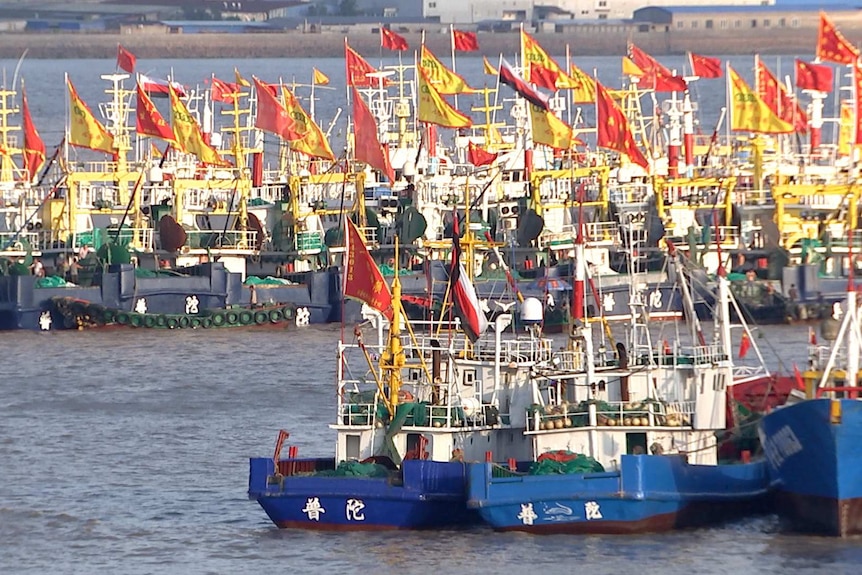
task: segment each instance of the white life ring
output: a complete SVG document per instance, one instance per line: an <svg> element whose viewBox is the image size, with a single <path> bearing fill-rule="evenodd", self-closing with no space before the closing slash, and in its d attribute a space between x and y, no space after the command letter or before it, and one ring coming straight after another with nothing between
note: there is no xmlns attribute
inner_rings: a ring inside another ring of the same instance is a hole
<svg viewBox="0 0 862 575"><path fill-rule="evenodd" d="M295 322L296 326L300 327L309 325L310 319L310 314L309 310L305 307L301 307L296 309Z"/></svg>

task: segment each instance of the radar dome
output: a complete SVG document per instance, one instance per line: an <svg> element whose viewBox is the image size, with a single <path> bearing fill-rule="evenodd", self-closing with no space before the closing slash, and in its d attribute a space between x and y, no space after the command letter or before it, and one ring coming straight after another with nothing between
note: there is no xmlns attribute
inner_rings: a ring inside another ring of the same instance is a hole
<svg viewBox="0 0 862 575"><path fill-rule="evenodd" d="M520 317L523 324L530 325L541 323L543 320L543 307L540 300L532 297L527 297L521 305Z"/></svg>

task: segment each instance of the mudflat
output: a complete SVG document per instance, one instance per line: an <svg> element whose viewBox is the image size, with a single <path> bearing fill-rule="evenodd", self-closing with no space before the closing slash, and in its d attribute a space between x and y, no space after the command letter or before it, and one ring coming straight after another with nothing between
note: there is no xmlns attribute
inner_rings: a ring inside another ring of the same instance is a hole
<svg viewBox="0 0 862 575"><path fill-rule="evenodd" d="M372 56L380 52L380 40L376 33L354 33L347 36L336 33L301 33L185 34L152 32L132 34L76 33L0 33L0 58L18 58L26 49L28 58L58 59L67 58L114 58L118 42L141 58L256 58L303 58L338 57L343 55L345 36L353 48L365 55ZM768 35L749 33L730 34L726 31L710 33L652 32L633 35L615 31L565 34L543 33L534 36L551 55L564 55L568 44L572 56L624 55L628 40L654 55L684 54L688 51L712 55L813 53L817 38L817 29L773 30ZM480 52L473 54L491 56L514 54L520 50L518 32L479 34ZM449 34L426 35L426 45L436 54L449 54ZM412 47L419 47L420 34L409 33L404 35ZM849 33L848 40L855 41L855 34Z"/></svg>

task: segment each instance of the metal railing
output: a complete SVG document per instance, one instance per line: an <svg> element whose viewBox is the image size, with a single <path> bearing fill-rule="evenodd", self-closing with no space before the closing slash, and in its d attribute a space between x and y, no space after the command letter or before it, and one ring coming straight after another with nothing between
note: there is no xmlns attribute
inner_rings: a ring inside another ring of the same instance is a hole
<svg viewBox="0 0 862 575"><path fill-rule="evenodd" d="M538 409L533 407L527 410L527 431L550 431L567 428L582 427L686 427L691 425L695 411L695 401L663 402L655 400L628 402L582 402L576 405L564 403L554 406L546 406Z"/></svg>

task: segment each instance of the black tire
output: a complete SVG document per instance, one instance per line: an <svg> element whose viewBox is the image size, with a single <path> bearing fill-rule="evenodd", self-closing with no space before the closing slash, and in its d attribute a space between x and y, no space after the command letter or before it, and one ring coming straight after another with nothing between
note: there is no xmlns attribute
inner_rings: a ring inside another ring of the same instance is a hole
<svg viewBox="0 0 862 575"><path fill-rule="evenodd" d="M178 322L179 328L183 329L188 328L191 326L191 320L192 319L187 316L181 316L178 320Z"/></svg>
<svg viewBox="0 0 862 575"><path fill-rule="evenodd" d="M156 323L156 318L152 315L148 314L144 316L144 327L148 328L152 328L155 327Z"/></svg>
<svg viewBox="0 0 862 575"><path fill-rule="evenodd" d="M254 314L254 322L258 325L263 325L269 321L269 315L263 311L259 311Z"/></svg>
<svg viewBox="0 0 862 575"><path fill-rule="evenodd" d="M255 317L252 311L244 310L239 313L239 323L245 326L251 325L255 321Z"/></svg>
<svg viewBox="0 0 862 575"><path fill-rule="evenodd" d="M275 310L271 310L268 315L270 322L277 323L283 319L284 317L280 308Z"/></svg>
<svg viewBox="0 0 862 575"><path fill-rule="evenodd" d="M190 326L192 329L196 329L201 327L203 323L202 319L198 317L193 317L191 318L190 319ZM210 324L211 326L211 321Z"/></svg>
<svg viewBox="0 0 862 575"><path fill-rule="evenodd" d="M130 314L129 322L132 326L137 328L142 327L144 319L142 315L137 313L133 313L135 314Z"/></svg>
<svg viewBox="0 0 862 575"><path fill-rule="evenodd" d="M229 311L225 313L225 317L227 324L232 325L236 325L239 321L239 314L235 311Z"/></svg>
<svg viewBox="0 0 862 575"><path fill-rule="evenodd" d="M179 322L177 318L173 317L168 317L170 318L166 318L166 324L167 328L171 329L175 329L179 327Z"/></svg>
<svg viewBox="0 0 862 575"><path fill-rule="evenodd" d="M214 323L213 318L207 317L205 317L201 319L201 325L204 329L208 329L213 327Z"/></svg>
<svg viewBox="0 0 862 575"><path fill-rule="evenodd" d="M211 320L211 325L214 327L220 327L226 324L226 318L224 312L217 312L212 315Z"/></svg>
<svg viewBox="0 0 862 575"><path fill-rule="evenodd" d="M155 322L157 327L165 327L167 324L167 320L166 316L160 314L160 315L156 316Z"/></svg>
<svg viewBox="0 0 862 575"><path fill-rule="evenodd" d="M102 315L104 323L107 324L114 323L116 320L116 312L110 309L106 309Z"/></svg>
<svg viewBox="0 0 862 575"><path fill-rule="evenodd" d="M295 312L294 308L290 306L285 306L281 308L281 310L283 319L290 320L294 318Z"/></svg>
<svg viewBox="0 0 862 575"><path fill-rule="evenodd" d="M117 323L121 324L122 325L128 325L129 323L129 313L127 312L122 311L117 314Z"/></svg>

